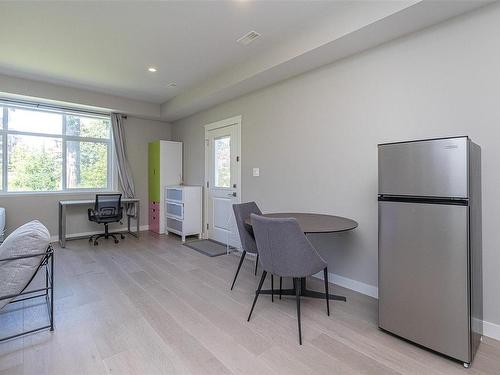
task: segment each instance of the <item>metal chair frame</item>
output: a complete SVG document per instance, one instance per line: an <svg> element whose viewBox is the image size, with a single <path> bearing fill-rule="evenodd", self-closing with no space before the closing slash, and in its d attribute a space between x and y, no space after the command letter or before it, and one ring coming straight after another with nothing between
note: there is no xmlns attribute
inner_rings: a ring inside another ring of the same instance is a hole
<svg viewBox="0 0 500 375"><path fill-rule="evenodd" d="M0 259L0 263L8 261L30 258L34 257L43 256L42 260L40 264L29 281L20 293L3 296L0 296L0 300L15 299L8 303L12 304L36 298L45 297L48 313L48 324L40 327L12 335L0 338L0 343L9 340L47 329L54 331L54 248L49 244L46 251L43 253L39 253L12 257ZM45 268L45 287L26 291L38 273L43 268ZM28 296L19 299L17 297Z"/></svg>

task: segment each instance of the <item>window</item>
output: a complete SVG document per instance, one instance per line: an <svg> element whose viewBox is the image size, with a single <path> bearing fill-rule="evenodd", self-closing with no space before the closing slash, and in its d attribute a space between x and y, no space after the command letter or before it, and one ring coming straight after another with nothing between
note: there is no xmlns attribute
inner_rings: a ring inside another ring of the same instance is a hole
<svg viewBox="0 0 500 375"><path fill-rule="evenodd" d="M0 187L3 192L42 192L84 190L104 190L111 189L111 129L109 116L44 109L9 104L0 107Z"/></svg>
<svg viewBox="0 0 500 375"><path fill-rule="evenodd" d="M218 138L214 140L215 172L215 187L230 188L230 136L224 136L224 137Z"/></svg>

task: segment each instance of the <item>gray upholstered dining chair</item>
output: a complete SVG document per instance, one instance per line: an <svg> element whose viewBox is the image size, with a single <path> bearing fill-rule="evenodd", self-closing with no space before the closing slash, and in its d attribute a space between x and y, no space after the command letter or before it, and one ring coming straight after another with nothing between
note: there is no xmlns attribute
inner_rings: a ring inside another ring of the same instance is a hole
<svg viewBox="0 0 500 375"><path fill-rule="evenodd" d="M251 221L263 271L248 318L249 321L256 303L266 276L267 272L282 277L292 277L296 296L299 339L299 344L302 345L300 311L301 279L313 275L322 270L324 270L327 311L329 316L328 280L327 275L327 264L312 245L307 238L301 229L296 219L292 218L267 218L259 215L251 214Z"/></svg>
<svg viewBox="0 0 500 375"><path fill-rule="evenodd" d="M244 222L249 218L252 213L260 215L262 214L260 210L255 202L246 202L248 203L233 204L233 209L238 230L243 250L238 267L231 286L231 291L233 288L243 262L247 253L256 254L257 257L255 267L255 275L257 274L257 270L259 258L252 227Z"/></svg>

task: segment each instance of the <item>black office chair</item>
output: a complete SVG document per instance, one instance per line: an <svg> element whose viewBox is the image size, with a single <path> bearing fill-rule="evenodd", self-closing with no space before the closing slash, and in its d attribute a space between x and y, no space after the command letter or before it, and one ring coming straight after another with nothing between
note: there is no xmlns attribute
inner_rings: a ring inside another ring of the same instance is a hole
<svg viewBox="0 0 500 375"><path fill-rule="evenodd" d="M105 228L105 232L100 234L94 235L89 238L89 242L93 242L94 245L98 245L97 239L104 237L106 239L112 237L117 244L119 241L115 235L116 233L109 233L108 225L111 223L120 222L123 216L123 208L121 205L121 198L122 194L113 194L97 194L96 197L94 209L88 209L88 220L101 224L104 224ZM121 232L120 235L121 239L126 238Z"/></svg>

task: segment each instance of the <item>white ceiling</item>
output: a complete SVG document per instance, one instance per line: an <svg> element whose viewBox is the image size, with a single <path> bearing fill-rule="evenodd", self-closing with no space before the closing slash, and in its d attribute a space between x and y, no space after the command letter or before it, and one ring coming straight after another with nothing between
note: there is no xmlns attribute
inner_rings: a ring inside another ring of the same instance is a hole
<svg viewBox="0 0 500 375"><path fill-rule="evenodd" d="M258 2L236 1L120 2L50 2L42 1L33 2L0 2L0 73L67 85L157 103L164 102L186 89L192 87L227 68L243 62L290 38L294 38L298 33L346 6L346 1L265 1ZM234 41L250 30L254 30L262 34L261 38L247 47L239 45ZM158 67L158 72L153 74L146 71L148 66ZM177 82L177 88L168 87L171 82Z"/></svg>
<svg viewBox="0 0 500 375"><path fill-rule="evenodd" d="M431 0L374 0L212 1L0 1L0 90L5 94L22 95L111 109L126 113L172 121L249 92L441 22L487 4L493 0L467 0L453 1ZM252 30L262 33L262 37L246 47L236 43L236 39ZM33 81L52 83L51 89ZM157 67L158 73L147 72L149 66ZM168 87L174 81L177 87Z"/></svg>

